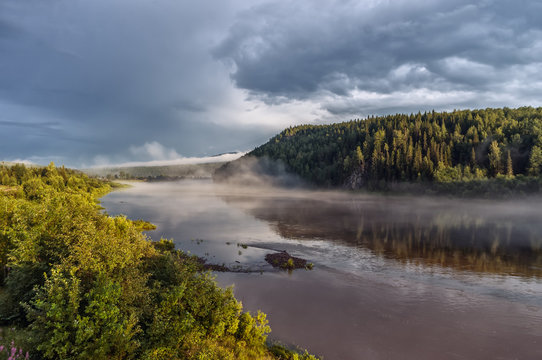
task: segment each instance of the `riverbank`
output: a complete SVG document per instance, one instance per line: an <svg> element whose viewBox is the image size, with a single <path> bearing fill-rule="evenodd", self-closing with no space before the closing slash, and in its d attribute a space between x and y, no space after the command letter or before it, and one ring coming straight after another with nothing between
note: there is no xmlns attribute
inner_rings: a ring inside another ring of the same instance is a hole
<svg viewBox="0 0 542 360"><path fill-rule="evenodd" d="M439 182L435 181L405 182L397 182L389 183L383 182L375 184L370 187L356 190L344 189L348 191L363 192L390 195L397 195L416 196L420 195L429 196L442 196L459 198L486 199L519 199L531 196L542 196L542 178L518 175L509 177L505 176L499 176L494 178Z"/></svg>

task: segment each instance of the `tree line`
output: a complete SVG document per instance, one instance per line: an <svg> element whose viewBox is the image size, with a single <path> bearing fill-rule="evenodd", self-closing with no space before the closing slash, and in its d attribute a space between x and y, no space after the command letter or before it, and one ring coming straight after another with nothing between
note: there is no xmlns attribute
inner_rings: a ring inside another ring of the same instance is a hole
<svg viewBox="0 0 542 360"><path fill-rule="evenodd" d="M377 187L392 183L411 182L460 182L501 178L512 179L518 176L538 177L542 172L542 108L523 107L516 109L502 108L498 109L460 110L449 112L429 112L413 114L400 114L366 118L328 125L302 125L286 129L249 154L258 157L267 157L284 162L289 169L312 183L329 186Z"/></svg>

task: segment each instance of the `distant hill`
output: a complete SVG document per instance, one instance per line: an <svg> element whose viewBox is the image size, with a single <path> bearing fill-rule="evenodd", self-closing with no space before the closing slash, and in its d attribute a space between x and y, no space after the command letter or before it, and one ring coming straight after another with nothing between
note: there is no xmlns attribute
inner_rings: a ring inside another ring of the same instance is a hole
<svg viewBox="0 0 542 360"><path fill-rule="evenodd" d="M82 171L92 176L96 176L111 179L142 179L151 181L154 180L169 180L191 178L211 178L215 170L226 162L237 159L245 153L240 152L228 152L211 156L203 157L191 157L169 160L145 162L134 162L117 165L106 166L83 169Z"/></svg>
<svg viewBox="0 0 542 360"><path fill-rule="evenodd" d="M508 182L508 187L527 182L529 187L539 188L539 177L542 171L542 108L524 107L516 109L506 108L390 115L363 119L328 125L306 125L290 127L249 153L246 157L267 158L283 163L286 170L299 176L310 183L322 186L377 189L390 188L393 184L410 183L429 183L448 184L453 183ZM231 170L235 163L246 161L245 157L216 170L218 179Z"/></svg>
<svg viewBox="0 0 542 360"><path fill-rule="evenodd" d="M123 167L109 167L85 169L82 171L89 175L112 179L136 179L161 180L187 178L210 178L215 170L225 162L213 162L215 163L191 164L172 165L162 166L145 166Z"/></svg>

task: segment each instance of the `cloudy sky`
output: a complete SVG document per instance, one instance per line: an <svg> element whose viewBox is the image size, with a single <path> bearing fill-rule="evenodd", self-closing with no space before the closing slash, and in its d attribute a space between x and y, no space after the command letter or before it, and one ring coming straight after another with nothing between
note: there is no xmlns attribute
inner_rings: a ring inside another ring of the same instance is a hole
<svg viewBox="0 0 542 360"><path fill-rule="evenodd" d="M374 114L494 107L542 106L542 0L482 0L476 1L450 0L291 0L214 0L0 0L0 160L25 160L43 164L52 161L78 167L139 161L170 161L185 157L202 157L225 152L250 150L290 124L338 122Z"/></svg>

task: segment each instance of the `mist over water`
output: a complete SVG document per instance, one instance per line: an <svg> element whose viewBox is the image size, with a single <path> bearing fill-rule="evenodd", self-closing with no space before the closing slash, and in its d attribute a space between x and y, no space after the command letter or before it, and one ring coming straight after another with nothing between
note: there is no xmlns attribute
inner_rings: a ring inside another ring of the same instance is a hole
<svg viewBox="0 0 542 360"><path fill-rule="evenodd" d="M246 155L234 161L229 162L218 168L213 174L213 179L217 184L221 184L223 189L226 184L231 191L236 192L240 189L250 187L264 192L268 192L270 188L297 189L307 188L312 187L297 175L287 170L285 165L282 161L271 159L265 156L261 157L257 157L250 155Z"/></svg>
<svg viewBox="0 0 542 360"><path fill-rule="evenodd" d="M156 240L162 237L173 238L178 248L206 258L211 262L255 272L218 274L217 280L224 286L235 284L235 294L250 311L260 309L267 313L273 330L271 338L298 345L330 359L404 359L511 358L534 359L542 357L542 205L538 198L516 201L500 201L390 196L218 184L207 181L182 181L167 183L137 183L132 188L112 193L101 200L110 215L124 214L133 219L142 218L156 224L158 229L147 234ZM315 264L314 271L276 272L264 260L265 254L277 250L286 250Z"/></svg>

